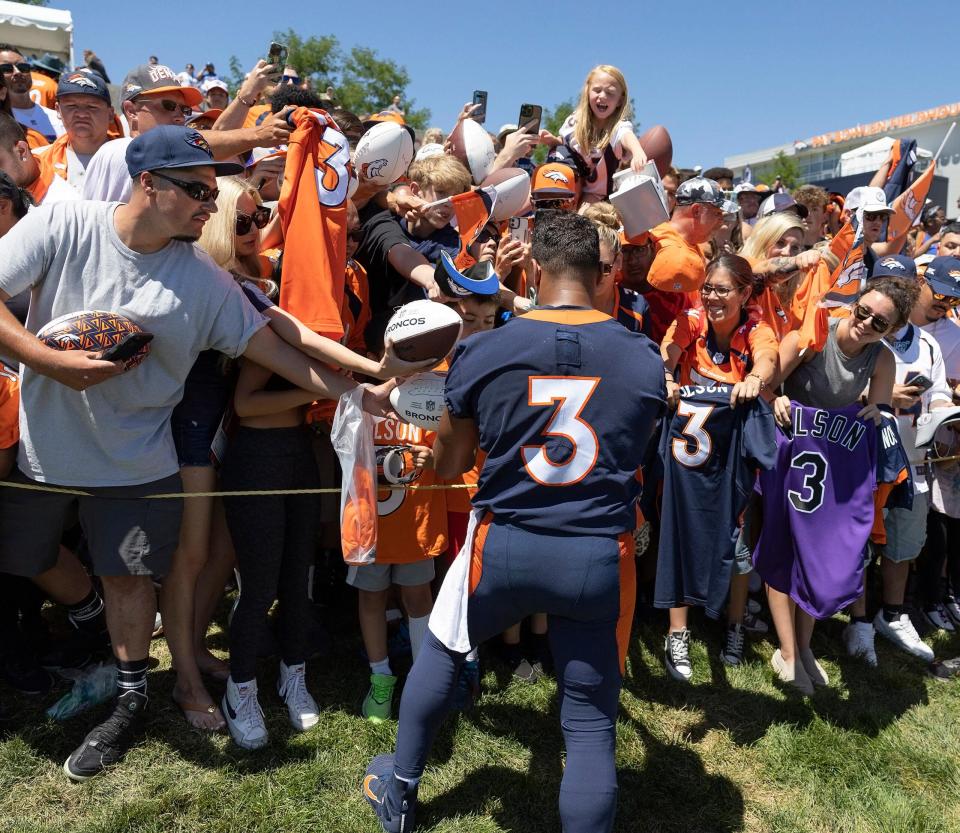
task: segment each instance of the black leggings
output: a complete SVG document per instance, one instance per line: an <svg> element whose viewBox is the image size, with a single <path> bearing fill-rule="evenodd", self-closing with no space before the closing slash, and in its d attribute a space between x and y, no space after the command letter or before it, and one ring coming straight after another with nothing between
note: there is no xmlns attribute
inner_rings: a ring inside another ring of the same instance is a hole
<svg viewBox="0 0 960 833"><path fill-rule="evenodd" d="M308 569L314 553L319 505L317 495L225 497L225 511L237 558L241 589L240 598L230 626L230 659L231 677L237 684L254 680L258 647L264 643L268 630L268 612L275 599L280 601L280 645L282 657L287 666L305 662L310 619L307 585ZM225 491L315 488L320 484L307 428L258 429L241 427L231 443L222 472L222 484Z"/></svg>
<svg viewBox="0 0 960 833"><path fill-rule="evenodd" d="M947 577L953 594L960 594L960 519L951 517L931 509L927 518L927 536L925 548L918 561L918 593L921 606L925 609L931 609L944 598L946 590L942 577L944 561L947 565Z"/></svg>

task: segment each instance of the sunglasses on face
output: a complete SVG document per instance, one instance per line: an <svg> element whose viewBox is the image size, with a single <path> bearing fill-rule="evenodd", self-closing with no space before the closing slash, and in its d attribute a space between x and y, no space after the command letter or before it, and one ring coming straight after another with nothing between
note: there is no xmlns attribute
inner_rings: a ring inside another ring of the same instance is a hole
<svg viewBox="0 0 960 833"><path fill-rule="evenodd" d="M869 221L882 220L887 216L885 212L864 212L864 219Z"/></svg>
<svg viewBox="0 0 960 833"><path fill-rule="evenodd" d="M870 309L858 303L854 306L853 313L856 319L861 322L865 322L870 321L870 325L873 330L879 334L885 333L889 330L891 325L889 321L875 313Z"/></svg>
<svg viewBox="0 0 960 833"><path fill-rule="evenodd" d="M701 287L700 292L701 296L705 298L714 295L721 300L725 299L735 290L731 287L723 287L709 284L705 284Z"/></svg>
<svg viewBox="0 0 960 833"><path fill-rule="evenodd" d="M236 235L243 236L250 232L252 226L255 225L257 229L263 229L268 223L270 219L270 209L263 207L256 209L252 215L246 214L238 211L236 218Z"/></svg>
<svg viewBox="0 0 960 833"><path fill-rule="evenodd" d="M935 303L950 307L955 307L960 306L960 296L947 295L935 292L932 292L932 296Z"/></svg>
<svg viewBox="0 0 960 833"><path fill-rule="evenodd" d="M13 63L8 62L4 63L0 63L0 74L6 75L13 74L14 70L15 70L23 74L29 74L32 70L30 63L22 62Z"/></svg>
<svg viewBox="0 0 960 833"><path fill-rule="evenodd" d="M193 108L187 105L183 105L175 101L167 99L150 99L142 98L140 102L147 103L155 103L160 105L165 111L173 113L178 110L186 119L193 115Z"/></svg>
<svg viewBox="0 0 960 833"><path fill-rule="evenodd" d="M155 171L150 171L152 175L167 181L175 185L184 191L193 199L199 202L215 201L219 195L219 189L210 187L204 183L195 181L185 181L177 179Z"/></svg>
<svg viewBox="0 0 960 833"><path fill-rule="evenodd" d="M614 263L610 263L600 262L600 270L603 275L609 275L613 271L614 267Z"/></svg>

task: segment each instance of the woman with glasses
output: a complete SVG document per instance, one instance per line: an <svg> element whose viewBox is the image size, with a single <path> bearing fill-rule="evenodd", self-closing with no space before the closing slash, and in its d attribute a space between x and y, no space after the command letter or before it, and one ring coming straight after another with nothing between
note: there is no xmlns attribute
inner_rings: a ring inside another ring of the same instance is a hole
<svg viewBox="0 0 960 833"><path fill-rule="evenodd" d="M748 307L758 286L749 263L737 254L723 254L707 265L705 281L700 290L700 306L682 312L667 330L661 345L661 353L667 373L667 401L671 408L677 407L681 385L705 385L724 384L732 386L730 407L757 399L774 381L778 369L777 337L768 324L750 316ZM690 656L687 606L670 608L668 633L665 643L665 660L669 674L679 681L688 682L693 674ZM749 583L749 571L737 568L731 582L731 596L728 608L728 634L732 632L738 659L743 649L743 620Z"/></svg>
<svg viewBox="0 0 960 833"><path fill-rule="evenodd" d="M881 277L869 282L867 290L855 303L850 317L830 317L826 344L821 352L806 351L800 355L798 332L791 332L782 340L779 353L784 395L775 400L774 409L780 425L791 425L791 399L806 406L829 409L844 408L858 401L866 390L865 404L857 416L881 424L882 417L878 406L891 404L895 375L895 360L892 353L880 342L907 322L919 292L916 281L893 277ZM827 674L812 653L810 646L815 620L796 605L789 595L768 586L768 600L780 645L771 662L779 678L807 694L812 693L814 685L828 685Z"/></svg>

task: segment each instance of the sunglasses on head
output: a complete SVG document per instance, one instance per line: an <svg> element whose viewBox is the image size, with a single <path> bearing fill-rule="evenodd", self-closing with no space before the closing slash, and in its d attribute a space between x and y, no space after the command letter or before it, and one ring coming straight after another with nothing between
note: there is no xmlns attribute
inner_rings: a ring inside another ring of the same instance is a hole
<svg viewBox="0 0 960 833"><path fill-rule="evenodd" d="M3 63L0 63L0 74L7 75L12 74L15 69L21 73L26 74L30 73L32 68L30 64L26 62L20 62L14 63L7 62Z"/></svg>
<svg viewBox="0 0 960 833"><path fill-rule="evenodd" d="M215 201L219 195L219 189L214 187L212 188L204 183L195 181L185 181L174 178L156 171L149 171L152 175L167 181L175 185L184 191L193 199L199 202Z"/></svg>
<svg viewBox="0 0 960 833"><path fill-rule="evenodd" d="M144 97L139 100L159 104L166 112L176 112L178 109L185 118L191 117L194 109L190 106L181 104L175 101L167 99L156 99Z"/></svg>
<svg viewBox="0 0 960 833"><path fill-rule="evenodd" d="M891 325L889 321L873 312L872 310L859 303L854 306L853 313L856 319L861 322L865 322L869 320L871 328L879 334L885 333L890 329Z"/></svg>
<svg viewBox="0 0 960 833"><path fill-rule="evenodd" d="M255 225L257 229L263 229L268 223L270 219L271 213L269 209L265 207L260 207L254 211L252 215L243 213L238 211L236 217L236 234L240 236L246 235L250 231L252 226Z"/></svg>

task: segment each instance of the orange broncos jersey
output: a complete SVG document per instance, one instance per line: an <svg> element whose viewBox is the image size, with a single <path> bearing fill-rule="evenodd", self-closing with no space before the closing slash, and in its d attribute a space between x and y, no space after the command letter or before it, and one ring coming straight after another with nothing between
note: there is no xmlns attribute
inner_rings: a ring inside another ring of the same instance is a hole
<svg viewBox="0 0 960 833"><path fill-rule="evenodd" d="M19 378L17 373L0 363L0 449L6 449L16 445L19 440Z"/></svg>
<svg viewBox="0 0 960 833"><path fill-rule="evenodd" d="M57 82L40 72L36 71L31 73L32 83L32 87L29 93L30 99L35 103L52 110L56 107Z"/></svg>
<svg viewBox="0 0 960 833"><path fill-rule="evenodd" d="M673 343L683 351L678 366L680 370L680 384L701 384L713 381L728 383L743 381L753 365L753 356L760 352L770 351L776 354L778 345L775 333L767 323L749 317L735 331L731 340L729 353L725 355L716 348L708 324L706 313L701 307L687 310L675 319L664 337L664 345Z"/></svg>
<svg viewBox="0 0 960 833"><path fill-rule="evenodd" d="M380 488L378 492L378 540L376 556L376 563L410 563L438 556L447 550L447 509L444 490L426 490L398 488L392 489ZM436 437L436 433L390 418L377 421L374 433L375 446L415 445L432 447ZM437 485L438 480L433 469L423 469L420 477L411 485L418 487Z"/></svg>

